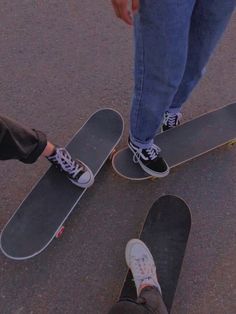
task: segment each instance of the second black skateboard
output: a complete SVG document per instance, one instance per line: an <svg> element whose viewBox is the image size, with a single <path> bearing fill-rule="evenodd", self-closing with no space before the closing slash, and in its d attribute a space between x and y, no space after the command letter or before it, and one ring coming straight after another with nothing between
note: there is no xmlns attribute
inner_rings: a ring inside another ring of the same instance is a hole
<svg viewBox="0 0 236 314"><path fill-rule="evenodd" d="M147 245L153 256L156 265L158 278L162 291L163 299L167 307L167 310L170 311L173 301L180 273L191 226L191 215L187 204L181 199L175 196L170 195L166 195L159 198L152 206L147 216L140 235L140 239ZM135 299L137 298L136 290L131 271L129 271L126 278L120 295L120 299L124 299L128 298Z"/></svg>

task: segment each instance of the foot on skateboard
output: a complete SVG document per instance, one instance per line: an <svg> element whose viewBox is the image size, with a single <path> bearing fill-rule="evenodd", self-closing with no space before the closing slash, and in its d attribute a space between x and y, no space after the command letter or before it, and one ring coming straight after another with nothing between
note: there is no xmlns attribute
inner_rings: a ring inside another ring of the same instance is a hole
<svg viewBox="0 0 236 314"><path fill-rule="evenodd" d="M226 106L198 117L179 126L175 127L157 135L153 142L161 148L163 157L170 169L189 161L228 143L236 140L236 103L233 103ZM133 152L127 147L126 147L116 152L113 157L112 164L115 172L126 179L135 180L144 180L152 178L152 174L148 173L137 163L133 163Z"/></svg>
<svg viewBox="0 0 236 314"><path fill-rule="evenodd" d="M175 196L170 195L166 195L161 197L154 203L149 211L140 234L140 238L146 245L150 253L146 253L147 257L146 261L148 261L152 268L149 272L149 277L152 277L153 285L157 286L160 285L163 299L169 312L170 311L174 297L179 277L191 226L191 215L188 207L183 200ZM120 294L120 299L137 299L137 291L136 287L140 287L136 278L137 274L133 271L134 277L129 269ZM126 254L127 263L132 270L135 268L131 263L131 245L129 245ZM154 273L153 261L155 263L157 270L158 285L157 280L154 275L150 275ZM136 249L141 251L140 255L145 250L136 244ZM151 262L150 254L152 255L153 259ZM133 276L135 281L134 285Z"/></svg>
<svg viewBox="0 0 236 314"><path fill-rule="evenodd" d="M52 166L43 176L24 200L4 228L1 234L0 243L0 247L2 251L7 257L18 260L28 259L38 254L43 251L60 231L65 221L73 210L87 189L78 187L72 184L65 175ZM123 120L121 116L118 112L111 109L103 109L94 113L85 123L68 144L66 149L74 161L79 155L80 160L90 168L95 177L118 143L123 133Z"/></svg>

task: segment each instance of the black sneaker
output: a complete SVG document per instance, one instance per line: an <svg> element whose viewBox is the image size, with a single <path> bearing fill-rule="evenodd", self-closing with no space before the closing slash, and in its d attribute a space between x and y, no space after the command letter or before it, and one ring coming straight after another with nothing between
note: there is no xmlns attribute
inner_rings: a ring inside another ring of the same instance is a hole
<svg viewBox="0 0 236 314"><path fill-rule="evenodd" d="M176 113L173 114L173 113L166 112L164 116L164 118L162 128L162 132L166 131L179 125L180 123L181 117L182 119L182 114L180 112Z"/></svg>
<svg viewBox="0 0 236 314"><path fill-rule="evenodd" d="M143 149L138 147L132 143L130 139L128 141L128 145L132 152L134 153L133 160L135 163L139 163L142 169L147 173L154 177L164 177L168 175L169 173L169 167L163 158L161 157L160 152L161 151L159 147L154 144L149 148L147 149Z"/></svg>
<svg viewBox="0 0 236 314"><path fill-rule="evenodd" d="M70 181L76 185L82 188L87 188L92 185L94 181L94 177L92 172L85 164L78 160L73 160L71 156L68 151L64 148L56 148L55 154L54 154L46 158L61 171L66 174Z"/></svg>

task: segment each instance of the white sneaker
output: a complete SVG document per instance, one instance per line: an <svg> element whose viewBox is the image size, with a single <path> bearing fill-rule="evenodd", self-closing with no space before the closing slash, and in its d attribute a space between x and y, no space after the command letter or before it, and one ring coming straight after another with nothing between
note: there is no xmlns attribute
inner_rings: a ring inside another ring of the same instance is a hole
<svg viewBox="0 0 236 314"><path fill-rule="evenodd" d="M47 157L47 159L61 171L66 174L66 175L71 182L78 186L82 188L87 188L91 186L94 182L94 177L92 172L82 161L78 160L73 160L71 156L68 151L64 148L56 148L55 154L51 156Z"/></svg>
<svg viewBox="0 0 236 314"><path fill-rule="evenodd" d="M157 287L161 294L161 288L158 282L156 273L156 269L154 261L150 251L147 247L141 240L137 239L132 239L127 243L125 253L126 262L128 266L131 270L135 283L138 297L141 291L141 286L145 285Z"/></svg>

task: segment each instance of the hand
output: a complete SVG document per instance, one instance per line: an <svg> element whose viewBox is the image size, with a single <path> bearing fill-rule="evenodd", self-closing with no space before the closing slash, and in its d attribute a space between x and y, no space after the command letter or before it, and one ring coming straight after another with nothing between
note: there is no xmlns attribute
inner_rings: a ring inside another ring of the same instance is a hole
<svg viewBox="0 0 236 314"><path fill-rule="evenodd" d="M129 25L132 25L133 23L133 15L139 10L140 0L131 0L131 11L129 8L129 0L112 0L112 4L113 6L117 17L121 19Z"/></svg>

